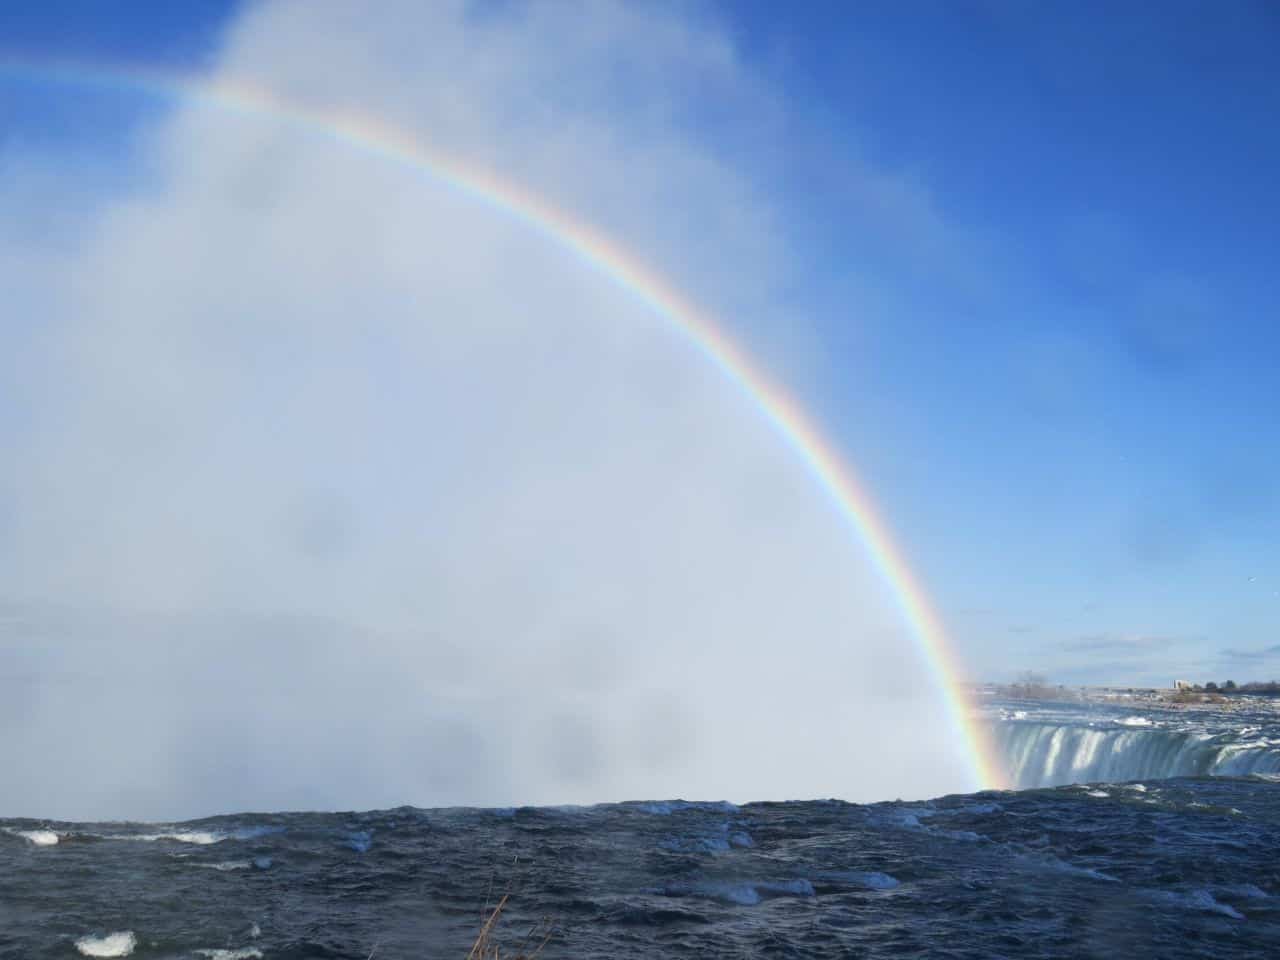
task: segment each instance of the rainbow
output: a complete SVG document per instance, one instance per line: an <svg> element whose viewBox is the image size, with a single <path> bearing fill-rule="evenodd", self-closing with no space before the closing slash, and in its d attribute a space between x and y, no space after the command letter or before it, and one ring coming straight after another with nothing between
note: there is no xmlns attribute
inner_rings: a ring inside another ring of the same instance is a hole
<svg viewBox="0 0 1280 960"><path fill-rule="evenodd" d="M940 619L896 543L872 497L793 396L768 376L706 313L638 259L598 231L517 185L454 158L371 116L325 110L290 101L261 86L229 79L173 73L135 65L107 65L0 55L0 79L101 89L200 104L270 120L312 137L319 137L386 162L406 167L515 220L605 276L673 327L750 400L799 457L857 536L889 590L926 659L968 761L972 788L1002 788L1007 782L984 727L976 721L959 679L962 675Z"/></svg>

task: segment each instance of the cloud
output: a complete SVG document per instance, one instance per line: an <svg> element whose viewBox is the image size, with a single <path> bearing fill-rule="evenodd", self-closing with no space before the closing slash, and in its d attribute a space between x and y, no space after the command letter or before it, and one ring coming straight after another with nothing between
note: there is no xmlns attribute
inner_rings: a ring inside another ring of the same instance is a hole
<svg viewBox="0 0 1280 960"><path fill-rule="evenodd" d="M1275 644L1263 648L1240 650L1242 649L1225 648L1220 651L1220 656L1227 660L1248 661L1258 661L1280 656L1280 644Z"/></svg>
<svg viewBox="0 0 1280 960"><path fill-rule="evenodd" d="M139 133L132 161L144 174L130 192L99 196L43 245L0 216L0 282L23 307L26 378L6 384L26 413L0 435L11 472L1 488L0 576L21 618L0 628L0 675L20 709L0 747L0 811L51 817L173 817L250 808L345 808L400 804L581 802L644 797L918 796L969 787L963 756L920 657L858 547L753 403L646 307L515 219L420 175L262 119L183 105ZM613 4L504 6L479 13L464 4L341 5L285 2L250 6L228 30L215 74L252 80L313 107L376 115L596 223L749 334L763 329L794 267L775 230L778 213L740 158L782 108L750 74L716 25ZM787 353L775 324L763 338Z"/></svg>
<svg viewBox="0 0 1280 960"><path fill-rule="evenodd" d="M1062 642L1062 649L1074 652L1111 651L1127 651L1147 653L1184 642L1184 638L1165 636L1132 636L1109 634L1089 634Z"/></svg>

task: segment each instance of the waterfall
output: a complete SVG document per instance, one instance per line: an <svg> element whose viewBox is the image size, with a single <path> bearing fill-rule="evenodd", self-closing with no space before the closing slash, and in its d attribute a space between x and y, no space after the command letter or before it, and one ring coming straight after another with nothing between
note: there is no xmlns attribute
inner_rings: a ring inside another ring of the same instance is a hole
<svg viewBox="0 0 1280 960"><path fill-rule="evenodd" d="M1098 727L1075 723L1016 720L995 723L992 738L1015 787L1026 788L1090 782L1109 782L1205 775L1240 776L1259 773L1280 773L1280 742L1234 732L1212 734L1200 731L1150 728Z"/></svg>

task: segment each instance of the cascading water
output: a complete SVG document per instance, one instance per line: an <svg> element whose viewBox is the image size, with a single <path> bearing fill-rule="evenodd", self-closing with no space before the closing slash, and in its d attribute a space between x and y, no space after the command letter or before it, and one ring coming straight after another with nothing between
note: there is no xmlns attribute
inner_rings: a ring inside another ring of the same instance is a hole
<svg viewBox="0 0 1280 960"><path fill-rule="evenodd" d="M1280 774L1280 731L1226 717L1198 718L1194 721L1178 717L1153 722L1141 717L1062 715L1027 716L1024 710L993 722L992 741L1003 760L1011 785L1017 788L1047 787L1073 783L1112 782L1191 776L1245 776L1257 774Z"/></svg>

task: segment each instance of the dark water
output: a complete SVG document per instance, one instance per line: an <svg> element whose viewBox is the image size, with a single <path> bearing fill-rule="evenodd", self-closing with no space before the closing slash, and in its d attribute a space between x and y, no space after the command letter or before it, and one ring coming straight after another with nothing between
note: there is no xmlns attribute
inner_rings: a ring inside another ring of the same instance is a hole
<svg viewBox="0 0 1280 960"><path fill-rule="evenodd" d="M132 932L135 957L361 958L462 957L489 902L510 891L510 911L501 929L508 949L542 916L556 922L548 957L994 957L1275 957L1280 943L1280 784L1264 779L1205 778L1122 786L1064 788L860 806L831 802L731 805L670 803L505 811L400 809L360 814L242 815L174 825L97 825L0 820L0 957L77 958L94 944L81 938ZM122 952L130 937L102 943L99 951Z"/></svg>

